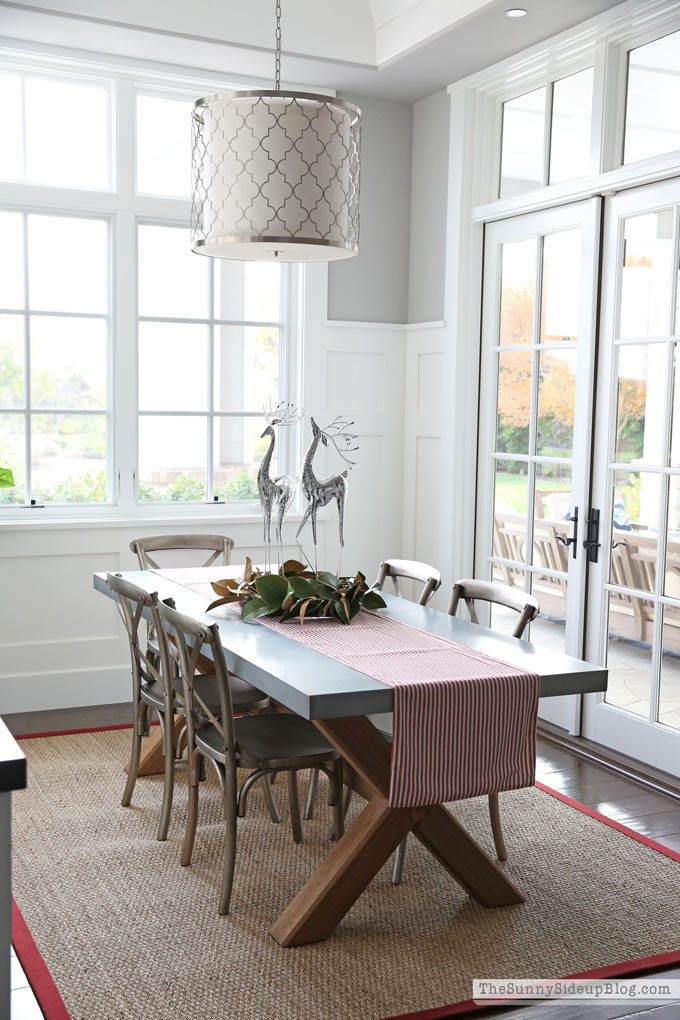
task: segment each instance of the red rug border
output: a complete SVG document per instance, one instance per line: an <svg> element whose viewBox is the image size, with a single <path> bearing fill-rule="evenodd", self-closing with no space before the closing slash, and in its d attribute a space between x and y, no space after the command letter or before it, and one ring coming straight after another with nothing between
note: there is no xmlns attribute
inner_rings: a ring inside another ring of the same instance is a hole
<svg viewBox="0 0 680 1020"><path fill-rule="evenodd" d="M44 1015L46 1020L71 1020L52 977L32 937L18 906L12 899L12 943ZM676 862L680 863L680 852L675 851L553 788L537 780L535 785L539 790ZM565 978L588 978L592 980L643 973L680 962L680 949L633 960L624 961L598 968L563 976ZM381 1020L442 1020L457 1015L477 1013L493 1007L478 1004L470 999L444 1006L381 1018ZM27 734L14 738L20 740L95 732L101 732L131 728L131 723L106 726Z"/></svg>
<svg viewBox="0 0 680 1020"><path fill-rule="evenodd" d="M65 1006L57 987L16 903L12 897L12 942L16 954L29 982L31 988L46 1020L70 1020L70 1015Z"/></svg>

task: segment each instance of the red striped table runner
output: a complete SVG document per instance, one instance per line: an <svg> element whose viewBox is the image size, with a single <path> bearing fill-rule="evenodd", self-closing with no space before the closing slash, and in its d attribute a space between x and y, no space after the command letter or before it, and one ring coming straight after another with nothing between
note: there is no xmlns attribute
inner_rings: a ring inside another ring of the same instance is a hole
<svg viewBox="0 0 680 1020"><path fill-rule="evenodd" d="M349 626L325 618L281 623L273 618L261 618L257 621L314 650L392 687L394 717L389 805L395 808L429 805L535 785L535 748L539 677L457 643L372 612L362 611ZM158 572L213 600L211 583L197 571L166 570Z"/></svg>

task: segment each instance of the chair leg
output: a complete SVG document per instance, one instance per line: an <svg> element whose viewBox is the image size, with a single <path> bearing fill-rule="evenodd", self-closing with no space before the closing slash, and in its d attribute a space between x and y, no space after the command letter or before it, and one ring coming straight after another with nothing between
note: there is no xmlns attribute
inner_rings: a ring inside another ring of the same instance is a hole
<svg viewBox="0 0 680 1020"><path fill-rule="evenodd" d="M219 914L224 915L229 913L230 902L234 876L237 834L237 794L235 769L231 767L226 770L225 777L225 841L223 871L219 905Z"/></svg>
<svg viewBox="0 0 680 1020"><path fill-rule="evenodd" d="M403 875L403 870L407 844L407 840L403 839L397 849L393 859L392 884L396 885L401 884Z"/></svg>
<svg viewBox="0 0 680 1020"><path fill-rule="evenodd" d="M160 724L163 731L164 765L164 778L163 797L157 837L158 841L166 841L170 822L174 788L175 765L174 744L174 716L163 713L160 717Z"/></svg>
<svg viewBox="0 0 680 1020"><path fill-rule="evenodd" d="M128 776L121 803L121 805L125 807L129 806L135 786L139 768L144 726L144 717L146 714L146 706L144 702L139 702L137 708L136 716L133 726L133 731L132 748L128 772Z"/></svg>
<svg viewBox="0 0 680 1020"><path fill-rule="evenodd" d="M507 860L507 853L504 841L500 816L499 799L498 793L493 793L489 795L489 807L491 826L498 859L503 862Z"/></svg>
<svg viewBox="0 0 680 1020"><path fill-rule="evenodd" d="M302 843L302 831L300 817L300 810L296 771L288 770L287 777L289 804L293 839L296 844Z"/></svg>
<svg viewBox="0 0 680 1020"><path fill-rule="evenodd" d="M329 796L329 804L333 805L334 822L332 839L336 841L340 840L344 834L344 820L345 812L344 801L345 797L343 783L343 764L342 759L337 759L333 764L333 769L336 780L336 787L334 800Z"/></svg>
<svg viewBox="0 0 680 1020"><path fill-rule="evenodd" d="M272 774L266 774L262 779L262 786L264 799L270 814L271 820L275 823L281 823L281 817L276 804L272 787L272 783L277 773Z"/></svg>
<svg viewBox="0 0 680 1020"><path fill-rule="evenodd" d="M305 820L309 820L313 818L319 778L319 770L315 768L310 771L309 785L305 808L303 816Z"/></svg>
<svg viewBox="0 0 680 1020"><path fill-rule="evenodd" d="M197 823L199 788L199 763L197 759L202 756L196 748L189 759L189 771L188 806L184 840L181 859L182 866L189 866L191 863Z"/></svg>

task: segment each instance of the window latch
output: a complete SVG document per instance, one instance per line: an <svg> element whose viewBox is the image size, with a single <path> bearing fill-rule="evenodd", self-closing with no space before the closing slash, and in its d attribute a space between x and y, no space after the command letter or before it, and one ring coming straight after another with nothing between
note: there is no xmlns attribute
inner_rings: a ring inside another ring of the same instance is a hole
<svg viewBox="0 0 680 1020"><path fill-rule="evenodd" d="M601 544L598 540L599 536L600 510L597 508L591 508L590 517L586 520L587 530L587 538L583 543L583 547L587 550L589 562L598 562L598 550Z"/></svg>
<svg viewBox="0 0 680 1020"><path fill-rule="evenodd" d="M22 509L43 509L45 504L37 504L35 499L30 499L30 503L22 505Z"/></svg>
<svg viewBox="0 0 680 1020"><path fill-rule="evenodd" d="M573 533L571 537L565 538L562 536L556 535L557 541L566 546L566 547L573 546L572 551L572 558L576 560L577 552L578 526L578 507L575 507L570 519L573 524Z"/></svg>

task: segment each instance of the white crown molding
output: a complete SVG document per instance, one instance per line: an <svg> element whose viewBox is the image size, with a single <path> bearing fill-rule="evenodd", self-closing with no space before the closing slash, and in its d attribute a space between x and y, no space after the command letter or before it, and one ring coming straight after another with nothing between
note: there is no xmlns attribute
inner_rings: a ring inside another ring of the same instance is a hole
<svg viewBox="0 0 680 1020"><path fill-rule="evenodd" d="M444 328L447 323L443 320L434 320L426 322L408 323L396 323L348 320L324 320L322 324L325 327L331 328L402 331L407 331L431 329Z"/></svg>

